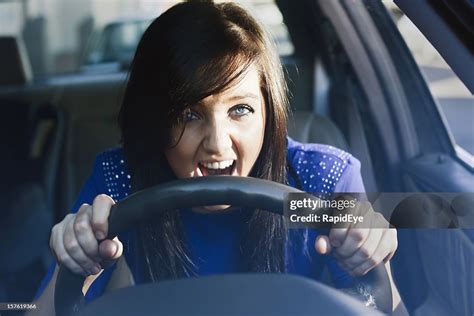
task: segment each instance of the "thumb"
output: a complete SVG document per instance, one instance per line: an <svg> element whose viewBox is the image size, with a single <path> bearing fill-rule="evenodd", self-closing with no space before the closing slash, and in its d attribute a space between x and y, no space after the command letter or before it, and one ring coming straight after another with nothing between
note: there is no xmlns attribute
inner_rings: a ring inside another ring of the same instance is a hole
<svg viewBox="0 0 474 316"><path fill-rule="evenodd" d="M327 254L331 252L331 245L328 236L322 235L321 235L317 237L315 243L315 247L316 251L320 254Z"/></svg>
<svg viewBox="0 0 474 316"><path fill-rule="evenodd" d="M104 269L105 268L106 268L113 264L116 260L120 258L123 252L123 246L121 242L119 241L117 237L116 236L113 240L107 239L102 241L99 245L99 253L100 257L104 260L101 263Z"/></svg>

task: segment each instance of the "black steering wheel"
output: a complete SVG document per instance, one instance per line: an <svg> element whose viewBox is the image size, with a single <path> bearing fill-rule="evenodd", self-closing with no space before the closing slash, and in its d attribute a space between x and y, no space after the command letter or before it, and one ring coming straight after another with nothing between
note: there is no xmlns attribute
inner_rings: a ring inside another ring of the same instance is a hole
<svg viewBox="0 0 474 316"><path fill-rule="evenodd" d="M194 315L211 314L242 314L246 313L242 306L259 308L259 314L272 314L271 310L261 310L270 297L274 314L282 314L289 306L294 305L287 312L294 315L326 310L334 314L359 314L376 313L376 310L369 310L348 296L316 281L300 277L285 275L238 274L167 281L121 289L109 294L86 306L95 308L91 315L115 310L111 315L126 315L127 307L135 303L142 308L146 305L144 299L148 294L150 307L155 315L161 311L163 315L178 314ZM114 238L117 234L131 229L141 221L152 217L157 212L196 206L215 205L232 205L265 210L283 215L286 195L290 193L305 193L294 188L270 181L248 177L217 176L182 179L156 186L133 194L114 205L109 218L109 233L107 238ZM83 278L60 266L55 288L55 309L58 316L71 315L82 310L84 298L82 292ZM392 296L389 278L384 265L380 264L365 275L355 279L355 286L363 286L373 297L379 310L386 313L392 313ZM218 308L211 303L199 304L204 299L203 295L223 308ZM111 304L101 310L100 301L107 302L106 296ZM294 300L302 300L309 295L305 305ZM141 314L139 309L135 309L130 314ZM187 310L183 310L183 306L192 306ZM173 292L179 297L173 300ZM286 299L277 299L283 294ZM288 301L289 297L294 297L292 301ZM150 293L161 293L159 296ZM302 306L307 309L301 311Z"/></svg>

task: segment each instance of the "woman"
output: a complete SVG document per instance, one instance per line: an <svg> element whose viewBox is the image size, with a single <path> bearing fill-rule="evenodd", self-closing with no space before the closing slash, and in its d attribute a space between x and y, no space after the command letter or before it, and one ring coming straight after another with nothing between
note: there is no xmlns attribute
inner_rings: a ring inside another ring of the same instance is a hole
<svg viewBox="0 0 474 316"><path fill-rule="evenodd" d="M363 192L359 161L346 153L329 146L300 144L287 137L287 108L286 89L281 67L274 48L261 28L247 12L233 4L215 4L207 2L193 2L176 5L156 19L145 32L137 49L119 116L119 123L122 135L122 148L110 149L97 157L92 175L84 187L72 213L53 228L50 245L56 260L74 272L87 277L84 290L88 289L86 298L93 299L107 290L132 284L173 278L240 271L271 272L291 272L319 279L323 266L327 264L336 287L348 287L352 281L351 275L362 275L381 262L388 262L396 248L396 231L386 229L332 229L328 237L320 236L315 230L287 231L284 217L257 210L244 210L223 205L168 212L115 240L104 240L107 233L107 219L112 205L132 192L178 178L219 175L249 176L292 185L320 196L338 191ZM52 305L52 293L57 271L53 268L43 283L38 303L45 308ZM398 293L394 287L395 305L399 303Z"/></svg>

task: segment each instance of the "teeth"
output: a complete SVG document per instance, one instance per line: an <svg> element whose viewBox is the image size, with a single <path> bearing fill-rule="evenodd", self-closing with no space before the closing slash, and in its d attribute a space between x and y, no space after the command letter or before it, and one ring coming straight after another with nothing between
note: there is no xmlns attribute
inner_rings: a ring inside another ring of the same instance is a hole
<svg viewBox="0 0 474 316"><path fill-rule="evenodd" d="M227 161L213 162L203 162L202 165L207 168L210 169L224 169L229 167L233 164L234 160L225 160Z"/></svg>

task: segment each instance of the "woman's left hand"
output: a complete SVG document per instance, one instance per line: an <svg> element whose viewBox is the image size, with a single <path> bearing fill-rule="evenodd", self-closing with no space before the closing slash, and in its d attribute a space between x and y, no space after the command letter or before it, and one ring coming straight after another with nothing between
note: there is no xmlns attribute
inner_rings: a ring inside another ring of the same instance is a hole
<svg viewBox="0 0 474 316"><path fill-rule="evenodd" d="M382 262L386 263L392 258L398 246L396 229L390 228L388 223L385 219L382 214L373 211L369 202L359 202L356 213L364 215L364 228L359 227L362 225L348 225L344 227L331 228L328 236L320 235L315 242L315 247L317 252L323 254L327 254L331 253L337 260L340 266L354 276L359 276L363 275ZM370 221L370 225L366 224Z"/></svg>

